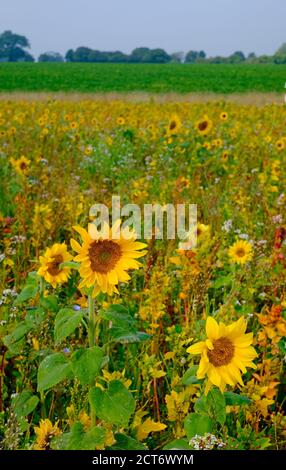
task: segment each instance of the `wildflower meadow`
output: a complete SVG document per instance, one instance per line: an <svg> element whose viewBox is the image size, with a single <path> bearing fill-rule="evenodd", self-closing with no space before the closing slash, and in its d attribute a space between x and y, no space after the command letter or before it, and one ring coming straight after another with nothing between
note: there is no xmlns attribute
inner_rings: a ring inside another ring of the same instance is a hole
<svg viewBox="0 0 286 470"><path fill-rule="evenodd" d="M221 101L205 103L165 102L94 101L82 97L77 100L47 98L43 100L2 99L0 109L0 444L1 450L188 450L209 449L232 450L278 450L286 447L285 395L286 319L286 193L286 108L282 105L248 106ZM112 196L120 196L122 204L196 205L197 209L196 244L182 245L178 237L144 238L144 234L124 227L124 215L106 226L103 234L96 225L90 208L99 202L111 210Z"/></svg>

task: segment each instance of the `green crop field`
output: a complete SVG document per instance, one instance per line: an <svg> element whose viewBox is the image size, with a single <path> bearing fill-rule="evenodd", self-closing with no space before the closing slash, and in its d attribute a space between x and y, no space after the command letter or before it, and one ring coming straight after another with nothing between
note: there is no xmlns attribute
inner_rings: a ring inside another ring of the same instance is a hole
<svg viewBox="0 0 286 470"><path fill-rule="evenodd" d="M88 64L76 63L54 64L35 64L25 63L11 64L1 63L0 68L0 91L4 92L17 91L104 92L116 91L121 92L143 91L150 92L176 92L180 93L197 92L233 93L256 92L284 92L286 77L286 65L218 65L198 64L194 65L168 64L164 65L146 64Z"/></svg>

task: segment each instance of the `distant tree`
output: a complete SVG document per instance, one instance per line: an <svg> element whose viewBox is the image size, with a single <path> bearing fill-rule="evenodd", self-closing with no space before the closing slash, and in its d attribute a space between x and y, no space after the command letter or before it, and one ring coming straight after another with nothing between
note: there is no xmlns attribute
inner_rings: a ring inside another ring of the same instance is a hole
<svg viewBox="0 0 286 470"><path fill-rule="evenodd" d="M213 64L223 64L228 63L228 58L220 56L213 56L215 57L211 57L207 59L207 62Z"/></svg>
<svg viewBox="0 0 286 470"><path fill-rule="evenodd" d="M49 51L51 52L46 52L41 54L38 59L38 62L64 62L64 59L62 55L56 52L55 52Z"/></svg>
<svg viewBox="0 0 286 470"><path fill-rule="evenodd" d="M170 62L171 58L169 54L165 53L167 52L160 48L156 49L153 49L148 52L144 57L143 62L148 63L166 63Z"/></svg>
<svg viewBox="0 0 286 470"><path fill-rule="evenodd" d="M119 63L123 63L128 61L128 55L125 54L120 51L116 51L112 52L108 52L108 58L109 62Z"/></svg>
<svg viewBox="0 0 286 470"><path fill-rule="evenodd" d="M236 51L228 58L228 62L232 64L240 63L244 62L246 58L245 57L244 53L240 51Z"/></svg>
<svg viewBox="0 0 286 470"><path fill-rule="evenodd" d="M186 55L185 59L185 63L194 63L203 61L206 57L206 53L203 51L198 51L190 50Z"/></svg>
<svg viewBox="0 0 286 470"><path fill-rule="evenodd" d="M266 64L273 63L274 60L273 56L265 55L260 55L262 56L257 57L255 61L255 63Z"/></svg>
<svg viewBox="0 0 286 470"><path fill-rule="evenodd" d="M21 61L35 61L31 54L30 54L25 50L31 48L28 39L24 36L12 33L11 31L4 31L0 36L0 61L14 62Z"/></svg>
<svg viewBox="0 0 286 470"><path fill-rule="evenodd" d="M68 62L73 62L74 60L74 51L71 49L70 49L66 52L65 56L65 60Z"/></svg>
<svg viewBox="0 0 286 470"><path fill-rule="evenodd" d="M75 51L73 55L73 62L89 62L89 54L93 51L89 48L87 47L78 47Z"/></svg>
<svg viewBox="0 0 286 470"><path fill-rule="evenodd" d="M186 55L185 59L185 63L195 63L198 57L198 52L196 51L190 50Z"/></svg>
<svg viewBox="0 0 286 470"><path fill-rule="evenodd" d="M278 49L275 53L274 55L286 55L286 43L283 43Z"/></svg>
<svg viewBox="0 0 286 470"><path fill-rule="evenodd" d="M133 62L137 63L144 62L144 59L146 56L150 51L150 49L146 47L138 47L140 48L135 48L131 53L128 60L130 61L128 62Z"/></svg>
<svg viewBox="0 0 286 470"><path fill-rule="evenodd" d="M256 54L253 52L252 52L248 54L247 59L247 60L251 60L249 61L254 60L256 59Z"/></svg>
<svg viewBox="0 0 286 470"><path fill-rule="evenodd" d="M98 50L91 50L88 56L88 62L108 62L108 57L106 53Z"/></svg>
<svg viewBox="0 0 286 470"><path fill-rule="evenodd" d="M184 60L184 52L181 51L179 52L172 53L170 57L171 57L171 62L174 63L182 63Z"/></svg>
<svg viewBox="0 0 286 470"><path fill-rule="evenodd" d="M275 53L273 59L274 59L274 63L279 64L285 64L286 62L286 43L284 43Z"/></svg>

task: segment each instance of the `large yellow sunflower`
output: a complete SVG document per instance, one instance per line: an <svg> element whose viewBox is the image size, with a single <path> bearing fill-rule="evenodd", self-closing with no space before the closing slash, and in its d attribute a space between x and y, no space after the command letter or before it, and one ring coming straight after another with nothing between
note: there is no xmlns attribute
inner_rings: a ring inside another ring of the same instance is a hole
<svg viewBox="0 0 286 470"><path fill-rule="evenodd" d="M218 324L214 318L208 316L206 324L206 329L207 339L190 346L186 351L191 354L200 354L201 358L197 374L198 379L202 379L207 375L208 378L205 391L206 395L213 385L219 387L222 393L228 384L234 387L237 383L244 385L240 374L246 372L246 367L257 368L252 361L257 355L254 348L251 345L253 341L253 333L245 334L247 325L246 321L242 318L228 326L222 323Z"/></svg>
<svg viewBox="0 0 286 470"><path fill-rule="evenodd" d="M73 258L81 263L79 271L82 278L79 288L85 287L89 288L93 286L92 296L94 297L101 292L109 294L118 293L117 286L119 282L126 282L131 278L126 271L130 269L137 269L142 265L135 259L144 256L147 251L137 251L146 247L146 244L136 241L136 234L132 233L130 236L128 228L120 231L120 224L118 221L113 228L104 230L103 231L105 235L100 234L97 230L94 224L89 224L88 231L81 227L77 226L73 228L82 236L83 244L81 245L74 239L71 240L71 247L79 254Z"/></svg>
<svg viewBox="0 0 286 470"><path fill-rule="evenodd" d="M51 441L52 438L61 434L61 431L58 426L58 422L56 422L54 426L49 419L45 419L40 421L40 425L39 426L34 428L35 433L37 437L36 441L33 447L34 450L49 450Z"/></svg>
<svg viewBox="0 0 286 470"><path fill-rule="evenodd" d="M229 256L231 260L235 263L243 265L244 264L252 259L253 255L253 249L251 243L245 240L238 240L229 248L228 253Z"/></svg>
<svg viewBox="0 0 286 470"><path fill-rule="evenodd" d="M212 128L213 124L213 122L209 119L207 115L205 115L201 120L197 121L196 125L195 126L200 135L202 135L204 136L208 134Z"/></svg>
<svg viewBox="0 0 286 470"><path fill-rule="evenodd" d="M55 288L59 284L63 283L67 281L71 270L71 268L67 267L60 267L61 263L71 261L73 257L69 254L67 250L67 246L65 243L61 244L56 243L52 247L47 249L44 255L39 258L41 265L37 273L42 277Z"/></svg>

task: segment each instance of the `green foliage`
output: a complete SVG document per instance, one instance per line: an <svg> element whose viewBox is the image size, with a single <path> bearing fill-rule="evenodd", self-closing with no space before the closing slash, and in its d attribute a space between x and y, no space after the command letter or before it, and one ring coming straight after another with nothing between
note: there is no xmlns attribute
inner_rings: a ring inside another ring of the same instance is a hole
<svg viewBox="0 0 286 470"><path fill-rule="evenodd" d="M252 91L263 92L283 92L283 85L285 81L285 66L278 67L270 64L263 65L259 64L226 65L204 64L143 64L86 64L82 63L72 64L67 63L63 64L52 63L24 64L0 64L0 91L27 91L102 92L116 91L121 92L144 91L153 93L160 92L170 92L187 93L191 92L240 93Z"/></svg>
<svg viewBox="0 0 286 470"><path fill-rule="evenodd" d="M92 409L98 418L121 427L127 427L130 419L135 410L135 401L132 395L120 381L116 380L110 382L107 390L103 391L99 388L95 387L90 390L89 398Z"/></svg>
<svg viewBox="0 0 286 470"><path fill-rule="evenodd" d="M166 450L190 450L191 448L188 443L187 439L176 439L172 441L165 445L163 449Z"/></svg>
<svg viewBox="0 0 286 470"><path fill-rule="evenodd" d="M0 60L10 62L24 61L31 62L35 59L24 49L31 48L28 39L24 36L17 34L15 34L10 31L4 31L0 36Z"/></svg>
<svg viewBox="0 0 286 470"><path fill-rule="evenodd" d="M68 308L62 308L58 313L55 320L54 335L56 344L64 340L67 336L71 335L80 323L83 317L83 311L76 311L72 309Z"/></svg>
<svg viewBox="0 0 286 470"><path fill-rule="evenodd" d="M136 325L136 321L129 312L124 306L115 304L116 305L111 305L108 309L101 312L101 317L107 320L112 322L112 326L109 331L111 337L111 341L114 341L122 343L129 343L145 341L151 336L143 332L137 331Z"/></svg>
<svg viewBox="0 0 286 470"><path fill-rule="evenodd" d="M198 413L206 415L215 423L215 422L221 425L225 424L226 416L226 402L225 397L218 388L213 387L209 392L207 396L203 395L196 401L194 409Z"/></svg>
<svg viewBox="0 0 286 470"><path fill-rule="evenodd" d="M98 375L102 366L103 360L103 354L102 350L98 347L92 347L94 348L83 349L83 348L77 351L73 354L71 359L72 363L72 369L74 374L80 381L82 385L87 385L92 383Z"/></svg>
<svg viewBox="0 0 286 470"><path fill-rule="evenodd" d="M241 395L233 392L227 391L229 392L224 392L225 402L226 400L226 405L235 406L248 405L252 402L251 401L247 396Z"/></svg>
<svg viewBox="0 0 286 470"><path fill-rule="evenodd" d="M21 392L22 393L16 395L12 400L12 407L18 419L19 418L26 417L26 416L34 411L38 404L39 400L39 398L35 395L34 395L29 391L25 390Z"/></svg>
<svg viewBox="0 0 286 470"><path fill-rule="evenodd" d="M114 436L116 440L116 443L109 449L112 450L146 450L146 447L141 443L137 441L131 437L124 434L118 433L117 432Z"/></svg>
<svg viewBox="0 0 286 470"><path fill-rule="evenodd" d="M67 378L70 373L71 369L71 364L63 353L56 353L46 357L41 363L39 367L38 374L38 391L44 391L56 385L63 380Z"/></svg>
<svg viewBox="0 0 286 470"><path fill-rule="evenodd" d="M39 287L39 279L36 273L30 273L27 279L26 285L25 285L20 293L17 297L14 302L14 305L17 306L25 302L30 299L34 298L37 295Z"/></svg>
<svg viewBox="0 0 286 470"><path fill-rule="evenodd" d="M196 435L202 436L206 433L210 433L211 432L213 427L213 423L212 421L208 416L195 413L190 413L185 419L184 424L184 428L188 439L190 439Z"/></svg>
<svg viewBox="0 0 286 470"><path fill-rule="evenodd" d="M196 375L198 367L199 366L193 365L186 371L182 378L182 384L186 386L193 384L197 384L202 382L201 380L197 379Z"/></svg>
<svg viewBox="0 0 286 470"><path fill-rule="evenodd" d="M76 422L71 428L71 432L63 434L54 439L52 443L52 448L55 450L93 450L97 447L103 445L105 436L105 430L101 427L93 427L86 432L84 432L83 426L80 422Z"/></svg>

